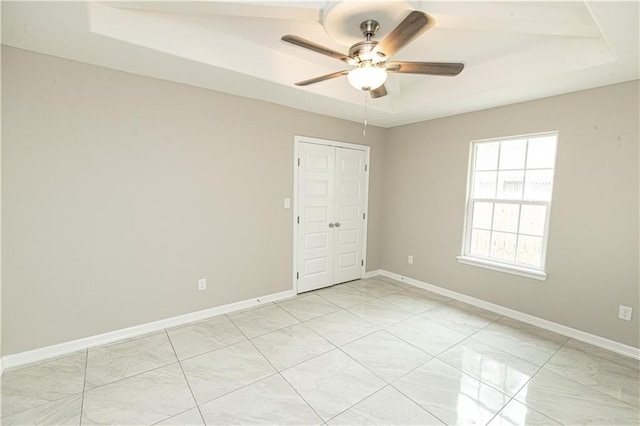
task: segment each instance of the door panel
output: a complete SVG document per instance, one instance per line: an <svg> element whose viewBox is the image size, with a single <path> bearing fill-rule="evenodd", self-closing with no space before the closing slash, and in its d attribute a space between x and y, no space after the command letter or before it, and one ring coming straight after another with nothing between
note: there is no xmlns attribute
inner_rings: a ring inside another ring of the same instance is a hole
<svg viewBox="0 0 640 426"><path fill-rule="evenodd" d="M299 148L300 165L298 169L298 212L299 216L298 233L298 292L308 291L327 286L332 284L333 276L333 264L332 253L333 235L328 225L333 215L333 193L335 169L335 150L328 146L300 143Z"/></svg>
<svg viewBox="0 0 640 426"><path fill-rule="evenodd" d="M362 235L364 202L365 168L366 153L362 151L342 148L336 148L336 161L335 184L336 188L335 207L336 216L334 220L341 225L336 229L337 233L334 249L336 264L336 269L334 273L334 282L338 283L360 278L362 274Z"/></svg>

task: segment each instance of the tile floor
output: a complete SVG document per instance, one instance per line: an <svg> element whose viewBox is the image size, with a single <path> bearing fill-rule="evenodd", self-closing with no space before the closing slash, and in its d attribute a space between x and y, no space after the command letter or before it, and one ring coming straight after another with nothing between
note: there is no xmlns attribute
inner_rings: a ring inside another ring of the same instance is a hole
<svg viewBox="0 0 640 426"><path fill-rule="evenodd" d="M355 425L366 424L436 425L447 424L531 425L584 424L611 425L639 425L639 362L625 357L386 278L378 277L335 286L245 311L222 316L133 339L6 371L2 377L2 424L230 425L235 424Z"/></svg>

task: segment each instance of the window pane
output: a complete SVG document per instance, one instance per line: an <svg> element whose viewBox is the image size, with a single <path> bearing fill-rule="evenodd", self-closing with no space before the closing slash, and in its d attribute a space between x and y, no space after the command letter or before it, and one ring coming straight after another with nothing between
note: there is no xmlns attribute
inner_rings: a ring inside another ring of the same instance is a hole
<svg viewBox="0 0 640 426"><path fill-rule="evenodd" d="M526 140L514 140L512 141L505 141L501 142L500 151L500 159L499 166L500 170L511 169L524 169L525 163Z"/></svg>
<svg viewBox="0 0 640 426"><path fill-rule="evenodd" d="M497 170L498 158L498 154L499 142L493 142L491 143L479 143L476 145L476 149L475 170Z"/></svg>
<svg viewBox="0 0 640 426"><path fill-rule="evenodd" d="M541 266L542 248L542 237L520 236L518 243L517 262L524 263L536 266Z"/></svg>
<svg viewBox="0 0 640 426"><path fill-rule="evenodd" d="M493 207L493 203L479 202L475 202L473 207L472 228L478 228L491 229Z"/></svg>
<svg viewBox="0 0 640 426"><path fill-rule="evenodd" d="M515 199L519 200L522 199L524 183L524 171L502 171L498 173L497 198L506 199Z"/></svg>
<svg viewBox="0 0 640 426"><path fill-rule="evenodd" d="M546 206L534 205L522 205L519 232L525 234L543 236L545 227L546 217Z"/></svg>
<svg viewBox="0 0 640 426"><path fill-rule="evenodd" d="M502 260L515 261L516 238L516 234L511 234L496 232L492 234L490 257Z"/></svg>
<svg viewBox="0 0 640 426"><path fill-rule="evenodd" d="M530 139L528 148L527 161L527 168L554 168L556 149L557 138L556 134L551 136L547 136Z"/></svg>
<svg viewBox="0 0 640 426"><path fill-rule="evenodd" d="M474 183L473 198L495 198L496 184L497 172L477 172L475 175Z"/></svg>
<svg viewBox="0 0 640 426"><path fill-rule="evenodd" d="M526 172L525 181L525 186L524 199L528 200L551 201L551 196L553 180L553 170L532 170Z"/></svg>
<svg viewBox="0 0 640 426"><path fill-rule="evenodd" d="M471 233L470 254L475 255L489 257L490 237L490 231L488 231L473 229Z"/></svg>
<svg viewBox="0 0 640 426"><path fill-rule="evenodd" d="M517 204L495 204L494 212L493 229L498 231L513 232L517 232L519 216L519 209L521 207Z"/></svg>

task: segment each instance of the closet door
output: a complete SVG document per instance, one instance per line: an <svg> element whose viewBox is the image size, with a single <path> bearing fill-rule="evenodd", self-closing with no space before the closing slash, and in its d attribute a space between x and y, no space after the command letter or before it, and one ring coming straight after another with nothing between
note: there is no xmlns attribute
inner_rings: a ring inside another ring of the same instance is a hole
<svg viewBox="0 0 640 426"><path fill-rule="evenodd" d="M298 190L297 198L298 208L298 241L297 266L298 292L304 292L360 278L362 269L365 186L366 173L365 168L366 155L364 151L317 144L299 143Z"/></svg>

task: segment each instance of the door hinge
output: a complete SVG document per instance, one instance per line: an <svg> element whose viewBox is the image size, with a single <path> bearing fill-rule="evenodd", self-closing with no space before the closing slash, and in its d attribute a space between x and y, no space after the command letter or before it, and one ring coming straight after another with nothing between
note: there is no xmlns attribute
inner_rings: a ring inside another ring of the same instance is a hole
<svg viewBox="0 0 640 426"><path fill-rule="evenodd" d="M361 266L364 266L364 261L362 258L361 262Z"/></svg>
<svg viewBox="0 0 640 426"><path fill-rule="evenodd" d="M363 220L367 219L366 218L366 213L363 213Z"/></svg>
<svg viewBox="0 0 640 426"><path fill-rule="evenodd" d="M297 221L298 225L300 222L300 218L301 217L297 216Z"/></svg>
<svg viewBox="0 0 640 426"><path fill-rule="evenodd" d="M299 166L301 165L301 161L299 157L297 160L298 167Z"/></svg>
<svg viewBox="0 0 640 426"><path fill-rule="evenodd" d="M296 279L299 279L299 274L297 271L296 275Z"/></svg>
<svg viewBox="0 0 640 426"><path fill-rule="evenodd" d="M365 163L365 173L368 169L368 167Z"/></svg>

